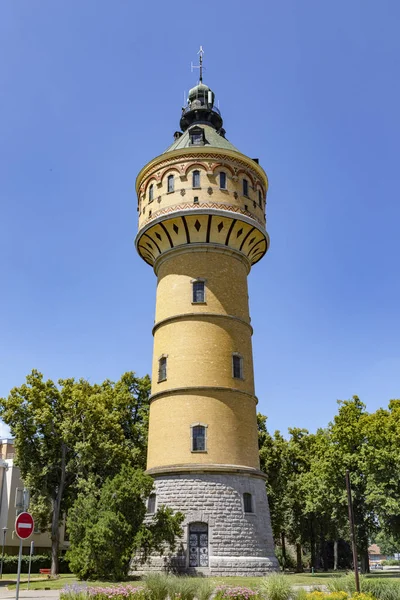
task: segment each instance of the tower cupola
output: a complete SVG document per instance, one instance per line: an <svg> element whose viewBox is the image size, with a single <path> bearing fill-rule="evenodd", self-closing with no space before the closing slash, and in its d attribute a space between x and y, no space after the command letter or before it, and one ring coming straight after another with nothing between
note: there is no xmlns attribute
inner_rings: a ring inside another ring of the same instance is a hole
<svg viewBox="0 0 400 600"><path fill-rule="evenodd" d="M191 125L199 123L207 124L212 126L218 131L222 129L223 121L219 109L214 106L215 94L208 86L201 82L190 90L188 96L187 106L182 109L182 114L180 124L182 131L186 131Z"/></svg>

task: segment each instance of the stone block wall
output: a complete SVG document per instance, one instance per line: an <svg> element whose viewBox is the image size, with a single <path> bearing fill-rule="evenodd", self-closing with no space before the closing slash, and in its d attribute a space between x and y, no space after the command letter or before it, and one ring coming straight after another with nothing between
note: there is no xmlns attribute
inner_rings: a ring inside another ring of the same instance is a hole
<svg viewBox="0 0 400 600"><path fill-rule="evenodd" d="M148 564L136 569L142 571L170 569L178 571L193 572L216 576L261 576L278 569L278 563L274 553L274 548L265 483L261 477L239 473L211 473L188 473L159 475L155 477L155 489L157 500L157 506L165 505L184 513L183 535L178 545L176 556L170 558L162 557L152 557ZM199 522L208 524L209 556L209 567L189 568L188 549L188 540L189 524ZM244 512L243 497L244 492L252 494L253 513Z"/></svg>

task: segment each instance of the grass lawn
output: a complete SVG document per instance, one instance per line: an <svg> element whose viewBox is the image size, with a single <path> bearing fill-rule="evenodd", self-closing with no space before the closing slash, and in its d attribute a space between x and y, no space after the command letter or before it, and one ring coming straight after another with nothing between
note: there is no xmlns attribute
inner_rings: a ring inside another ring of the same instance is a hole
<svg viewBox="0 0 400 600"><path fill-rule="evenodd" d="M116 582L102 581L79 582L75 576L71 574L65 574L56 579L50 579L36 574L32 574L29 589L33 590L50 589L60 589L66 586L75 583L92 586L109 586L116 585ZM342 577L344 573L323 572L314 574L308 573L294 573L285 575L290 579L291 585L303 585L314 586L323 585L327 583L329 579L336 577ZM259 585L261 577L212 577L212 581L217 585L243 586L255 589ZM384 572L379 572L371 573L368 577L375 579L396 579L400 583L400 572ZM16 574L5 574L3 580L0 580L0 587L7 585L9 589L15 589L15 584ZM22 574L20 589L27 589L27 574ZM129 583L141 585L141 580L137 578L131 578Z"/></svg>

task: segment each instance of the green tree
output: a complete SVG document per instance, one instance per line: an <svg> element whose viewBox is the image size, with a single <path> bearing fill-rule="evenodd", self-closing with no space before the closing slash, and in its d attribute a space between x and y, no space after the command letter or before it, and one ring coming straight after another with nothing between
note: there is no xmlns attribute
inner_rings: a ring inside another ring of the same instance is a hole
<svg viewBox="0 0 400 600"><path fill-rule="evenodd" d="M347 497L345 483L345 472L349 469L352 491L354 516L356 529L357 546L361 562L361 569L364 573L369 571L368 547L370 538L376 533L377 525L376 510L372 499L368 493L369 468L368 463L365 459L365 453L368 443L365 433L364 425L367 414L365 406L356 395L351 400L339 401L339 410L333 421L329 426L332 454L329 477L329 483L336 492L338 503L338 510L344 515L347 511Z"/></svg>
<svg viewBox="0 0 400 600"><path fill-rule="evenodd" d="M388 538L392 537L400 542L400 400L391 400L387 410L380 409L363 417L363 431L365 442L363 449L363 457L364 467L367 474L366 487L366 494L369 502L374 508L380 526Z"/></svg>
<svg viewBox="0 0 400 600"><path fill-rule="evenodd" d="M275 539L280 541L282 552L282 567L285 568L287 562L286 547L286 533L288 512L289 508L287 498L287 490L289 471L288 467L287 442L277 430L272 437L267 430L266 424L267 418L260 414L257 415L258 427L258 437L260 461L260 468L267 476L266 486L270 511L272 531Z"/></svg>
<svg viewBox="0 0 400 600"><path fill-rule="evenodd" d="M26 383L11 390L9 397L0 399L0 416L9 427L15 440L16 462L20 469L24 483L31 491L33 513L43 528L50 524L52 548L52 574L58 574L59 527L62 515L67 512L76 496L78 490L84 487L89 480L100 486L106 478L117 473L124 462L141 468L145 463L150 383L149 377L138 378L132 373L125 373L117 383L106 380L101 384L91 384L83 379L78 381L73 379L59 380L57 387L51 380L44 381L42 374L34 370L26 379Z"/></svg>
<svg viewBox="0 0 400 600"><path fill-rule="evenodd" d="M176 539L181 533L180 525L184 516L179 513L173 514L171 510L161 507L154 516L152 522L144 527L143 522L146 511L144 500L150 493L153 486L152 478L128 465L123 465L119 473L106 481L99 491L94 485L89 493L85 491L80 493L69 513L68 526L71 545L66 557L70 564L71 570L81 578L111 578L117 581L127 576L134 548L143 548L145 557L154 549L161 552L168 546L171 552L175 547Z"/></svg>
<svg viewBox="0 0 400 600"><path fill-rule="evenodd" d="M375 543L379 546L381 553L388 556L392 556L400 552L400 543L398 538L386 533L385 531L380 531L375 537Z"/></svg>

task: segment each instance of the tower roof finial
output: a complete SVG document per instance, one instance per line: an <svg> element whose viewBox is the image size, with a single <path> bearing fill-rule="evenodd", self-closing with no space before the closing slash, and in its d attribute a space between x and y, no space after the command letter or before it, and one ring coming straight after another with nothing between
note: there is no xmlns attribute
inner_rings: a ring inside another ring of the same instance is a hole
<svg viewBox="0 0 400 600"><path fill-rule="evenodd" d="M203 79L203 59L204 51L202 46L200 46L200 48L198 52L199 58L199 65L193 65L193 63L191 63L191 68L193 73L193 69L198 68L199 70L199 82L202 83Z"/></svg>

